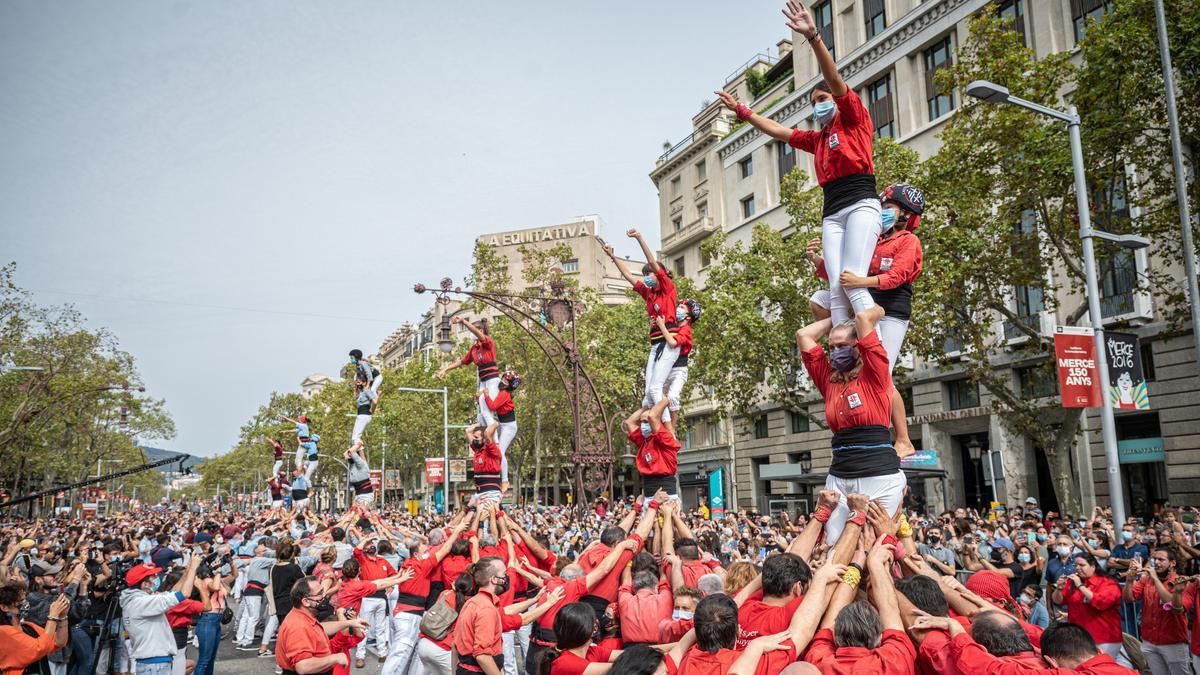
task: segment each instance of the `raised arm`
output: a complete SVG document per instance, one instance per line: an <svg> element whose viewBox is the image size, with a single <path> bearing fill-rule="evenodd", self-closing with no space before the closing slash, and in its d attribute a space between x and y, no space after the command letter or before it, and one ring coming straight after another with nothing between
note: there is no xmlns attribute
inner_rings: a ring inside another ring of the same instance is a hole
<svg viewBox="0 0 1200 675"><path fill-rule="evenodd" d="M812 553L828 518L840 501L840 494L833 490L824 489L819 492L817 509L809 519L803 531L788 547L787 552L798 555L807 561L811 560Z"/></svg>
<svg viewBox="0 0 1200 675"><path fill-rule="evenodd" d="M796 336L798 346L801 352L807 351L819 345L819 340L827 335L832 327L832 318L826 318L810 324L797 331Z"/></svg>
<svg viewBox="0 0 1200 675"><path fill-rule="evenodd" d="M821 38L813 18L801 0L788 0L787 8L782 11L787 19L787 26L804 37L812 48L823 78L834 97L841 97L849 90L838 70L833 57Z"/></svg>
<svg viewBox="0 0 1200 675"><path fill-rule="evenodd" d="M884 630L904 630L890 568L894 553L893 547L883 544L883 536L875 542L867 561L870 579L870 600L878 610Z"/></svg>
<svg viewBox="0 0 1200 675"><path fill-rule="evenodd" d="M585 584L590 591L593 588L612 571L623 554L627 551L632 551L637 546L634 541L627 539L617 544L594 569L585 576Z"/></svg>
<svg viewBox="0 0 1200 675"><path fill-rule="evenodd" d="M743 119L763 133L771 137L786 143L790 140L793 130L781 124L770 118L759 115L753 112L749 107L739 103L732 95L722 89L714 92L725 106L736 113L739 119Z"/></svg>
<svg viewBox="0 0 1200 675"><path fill-rule="evenodd" d="M620 258L616 257L611 245L605 244L601 247L614 263L622 277L631 284L635 284L637 280L630 272L628 268Z"/></svg>
<svg viewBox="0 0 1200 675"><path fill-rule="evenodd" d="M638 230L632 228L627 231L627 237L635 238L640 246L648 264L655 270L660 269L660 265L655 258L654 254Z"/></svg>
<svg viewBox="0 0 1200 675"><path fill-rule="evenodd" d="M489 338L480 329L471 322L462 320L460 317L453 317L452 323L458 323L464 326L472 335L475 339L483 341Z"/></svg>

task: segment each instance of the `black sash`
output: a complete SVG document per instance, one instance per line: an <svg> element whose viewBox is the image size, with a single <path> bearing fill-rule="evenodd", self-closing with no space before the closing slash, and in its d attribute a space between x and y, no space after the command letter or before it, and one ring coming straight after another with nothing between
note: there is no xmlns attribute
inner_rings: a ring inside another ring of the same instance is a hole
<svg viewBox="0 0 1200 675"><path fill-rule="evenodd" d="M459 664L457 671L460 675L464 673L471 674L482 672L482 668L480 667L476 658L472 655L458 654ZM504 665L504 657L502 650L500 654L491 655L499 671L503 673ZM474 668L466 668L463 666L471 666Z"/></svg>
<svg viewBox="0 0 1200 675"><path fill-rule="evenodd" d="M356 495L368 494L374 491L370 478L360 481L352 483L352 486Z"/></svg>
<svg viewBox="0 0 1200 675"><path fill-rule="evenodd" d="M485 381L499 376L499 371L497 363L494 361L477 365L478 374L478 378L481 383Z"/></svg>
<svg viewBox="0 0 1200 675"><path fill-rule="evenodd" d="M515 410L504 413L499 413L497 416L497 421L507 423L516 421L516 415Z"/></svg>
<svg viewBox="0 0 1200 675"><path fill-rule="evenodd" d="M827 217L858 201L865 199L878 199L878 191L876 187L876 178L874 174L861 173L847 175L832 181L822 187L824 196L823 201L823 216Z"/></svg>

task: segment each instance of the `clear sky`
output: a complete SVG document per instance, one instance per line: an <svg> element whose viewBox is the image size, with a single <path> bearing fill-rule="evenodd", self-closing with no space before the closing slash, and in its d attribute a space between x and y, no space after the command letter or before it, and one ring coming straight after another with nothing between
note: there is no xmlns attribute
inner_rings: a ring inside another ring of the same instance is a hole
<svg viewBox="0 0 1200 675"><path fill-rule="evenodd" d="M18 262L18 282L44 304L74 303L94 326L107 326L136 358L149 394L166 399L179 435L161 446L208 456L228 450L244 422L273 391L295 391L310 372L336 374L352 346L371 353L400 322L418 319L430 300L411 291L414 282L464 277L476 234L559 223L599 213L622 255L636 252L622 231L636 226L658 241L657 195L647 175L666 140L676 142L690 132L690 117L737 66L788 35L777 0L420 2L327 1L215 2L94 0L89 2L0 2L0 261Z"/></svg>

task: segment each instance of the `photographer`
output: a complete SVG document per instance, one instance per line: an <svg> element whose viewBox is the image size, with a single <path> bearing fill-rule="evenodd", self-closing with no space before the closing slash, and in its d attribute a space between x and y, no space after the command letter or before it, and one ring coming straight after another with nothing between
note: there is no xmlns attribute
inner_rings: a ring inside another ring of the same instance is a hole
<svg viewBox="0 0 1200 675"><path fill-rule="evenodd" d="M120 594L120 603L131 646L131 658L135 662L134 669L135 675L170 675L177 650L166 612L192 593L197 569L202 561L200 555L192 555L185 574L171 592L159 592L161 581L160 568L140 564L130 569L125 578L128 588Z"/></svg>
<svg viewBox="0 0 1200 675"><path fill-rule="evenodd" d="M2 581L0 585L0 611L2 615L0 626L0 671L6 675L23 673L26 667L42 661L52 652L67 645L68 640L67 614L71 602L64 596L60 596L50 605L45 628L21 620L20 608L25 601L25 585L15 581Z"/></svg>

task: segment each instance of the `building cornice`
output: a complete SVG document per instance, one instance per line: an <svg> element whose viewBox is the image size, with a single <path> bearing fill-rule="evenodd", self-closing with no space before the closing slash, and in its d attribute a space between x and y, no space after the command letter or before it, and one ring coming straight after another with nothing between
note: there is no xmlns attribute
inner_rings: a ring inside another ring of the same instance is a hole
<svg viewBox="0 0 1200 675"><path fill-rule="evenodd" d="M673 155L669 160L657 166L650 172L649 176L656 186L663 177L671 173L681 165L701 154L702 151L718 141L720 137L716 131L710 131L692 142L689 146Z"/></svg>

